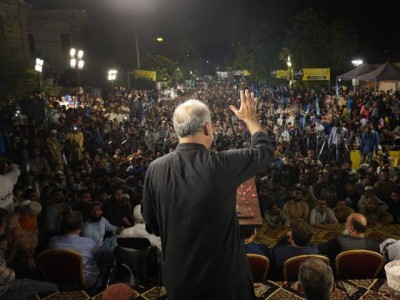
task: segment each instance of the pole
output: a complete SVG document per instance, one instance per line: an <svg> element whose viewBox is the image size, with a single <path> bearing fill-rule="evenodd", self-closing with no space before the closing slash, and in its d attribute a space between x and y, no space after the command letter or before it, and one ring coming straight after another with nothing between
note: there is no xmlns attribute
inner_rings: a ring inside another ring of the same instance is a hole
<svg viewBox="0 0 400 300"><path fill-rule="evenodd" d="M136 51L137 65L137 69L140 70L140 58L139 47L137 31L137 27L136 20L134 22L134 31L135 37Z"/></svg>

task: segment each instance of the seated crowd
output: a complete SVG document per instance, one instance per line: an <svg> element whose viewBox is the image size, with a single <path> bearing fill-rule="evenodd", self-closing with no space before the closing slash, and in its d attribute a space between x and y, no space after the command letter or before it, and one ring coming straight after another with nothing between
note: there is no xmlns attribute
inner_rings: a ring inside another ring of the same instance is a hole
<svg viewBox="0 0 400 300"><path fill-rule="evenodd" d="M145 237L160 250L162 246L158 237L147 232L140 210L144 176L148 165L151 161L175 149L177 138L170 123L171 113L177 101L196 98L206 102L212 110L215 134L215 151L246 146L250 137L244 126L226 111L221 110L229 101L234 105L237 91L230 84L221 83L209 88L197 88L173 100L157 102L151 93L139 91L105 100L91 97L83 98L77 109L64 109L54 100L48 110L50 125L29 115L29 124L14 123L9 125L8 131L1 131L0 164L0 229L0 251L0 298L13 299L11 295L18 286L37 286L29 294L56 291L57 287L45 282L35 283L39 278L33 263L34 256L46 249L68 249L77 251L82 255L84 276L89 289L99 289L104 287L118 237ZM398 241L381 245L376 241L365 236L367 223L400 223L400 177L389 154L385 152L354 170L349 160L341 161L326 148L327 159L322 162L311 146L293 148L294 143L285 139L281 132L275 135L271 129L271 137L277 142L275 163L256 178L261 211L266 225L273 229L288 229L288 234L271 249L266 245L259 245L254 242L256 231L245 227L242 231L246 252L265 255L273 261L277 281L284 262L291 257L304 254L326 254L332 262L340 252L350 249L366 249L384 253L388 261L400 258ZM278 94L271 88L260 95L260 121L267 127L284 125L275 117L278 110L285 111L281 104L277 105L270 98ZM310 245L314 227L329 230L344 223L345 232L324 244ZM291 114L294 123L296 112L292 109Z"/></svg>

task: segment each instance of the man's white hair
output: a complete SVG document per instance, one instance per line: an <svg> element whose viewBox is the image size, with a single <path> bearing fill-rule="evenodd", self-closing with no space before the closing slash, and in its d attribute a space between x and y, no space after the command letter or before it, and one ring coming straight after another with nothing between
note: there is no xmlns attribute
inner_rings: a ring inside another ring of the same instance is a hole
<svg viewBox="0 0 400 300"><path fill-rule="evenodd" d="M203 128L206 122L211 122L211 117L209 109L203 102L194 99L190 99L179 105L175 110L173 116L173 125L176 133L179 137L183 137L192 136L200 132Z"/></svg>

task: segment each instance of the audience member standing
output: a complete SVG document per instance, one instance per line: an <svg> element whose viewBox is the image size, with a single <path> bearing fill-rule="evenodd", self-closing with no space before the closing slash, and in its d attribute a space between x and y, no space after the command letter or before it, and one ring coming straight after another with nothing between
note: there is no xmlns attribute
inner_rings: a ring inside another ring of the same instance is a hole
<svg viewBox="0 0 400 300"><path fill-rule="evenodd" d="M361 142L361 152L362 156L361 160L361 164L366 162L369 164L371 163L374 151L377 155L378 153L379 139L378 134L374 129L373 131L373 126L372 122L368 122L368 125L367 130L362 133Z"/></svg>

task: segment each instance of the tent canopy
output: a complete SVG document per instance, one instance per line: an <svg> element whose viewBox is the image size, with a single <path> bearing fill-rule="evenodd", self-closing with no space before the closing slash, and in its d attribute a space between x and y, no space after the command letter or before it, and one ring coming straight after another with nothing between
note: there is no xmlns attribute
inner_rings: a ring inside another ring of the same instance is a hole
<svg viewBox="0 0 400 300"><path fill-rule="evenodd" d="M360 75L368 73L374 70L375 70L375 68L367 63L363 63L356 68L352 70L337 77L338 79L343 80L350 80L358 78Z"/></svg>
<svg viewBox="0 0 400 300"><path fill-rule="evenodd" d="M400 80L400 70L395 67L391 62L387 61L387 62L375 70L368 73L363 74L356 77L355 78L359 80L383 81L388 80Z"/></svg>

